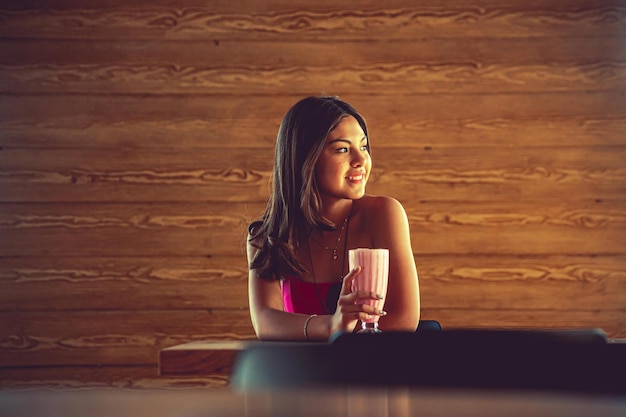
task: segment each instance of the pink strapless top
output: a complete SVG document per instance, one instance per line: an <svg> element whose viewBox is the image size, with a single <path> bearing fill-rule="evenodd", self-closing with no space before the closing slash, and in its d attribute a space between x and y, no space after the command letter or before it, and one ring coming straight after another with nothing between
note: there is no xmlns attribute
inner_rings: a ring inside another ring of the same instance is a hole
<svg viewBox="0 0 626 417"><path fill-rule="evenodd" d="M331 283L320 283L316 284L304 281L298 277L287 277L281 281L282 296L283 296L284 311L293 313L310 314L331 314L335 311L341 287L341 282Z"/></svg>

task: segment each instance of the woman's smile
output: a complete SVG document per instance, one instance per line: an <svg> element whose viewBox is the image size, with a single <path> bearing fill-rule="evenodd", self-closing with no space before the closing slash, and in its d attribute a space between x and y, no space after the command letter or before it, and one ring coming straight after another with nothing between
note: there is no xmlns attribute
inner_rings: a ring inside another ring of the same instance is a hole
<svg viewBox="0 0 626 417"><path fill-rule="evenodd" d="M347 178L350 182L359 183L363 182L363 181L365 177L364 173L360 173L356 174L352 174L347 177Z"/></svg>
<svg viewBox="0 0 626 417"><path fill-rule="evenodd" d="M360 199L365 193L365 186L368 179L372 161L369 152L368 139L358 121L352 116L345 116L328 135L323 149L316 164L316 177L321 194L340 199Z"/></svg>

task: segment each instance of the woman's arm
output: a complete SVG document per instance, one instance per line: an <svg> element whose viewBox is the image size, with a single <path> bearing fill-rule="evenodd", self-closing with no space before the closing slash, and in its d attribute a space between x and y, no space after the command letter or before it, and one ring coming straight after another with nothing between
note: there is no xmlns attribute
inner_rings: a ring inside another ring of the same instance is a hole
<svg viewBox="0 0 626 417"><path fill-rule="evenodd" d="M369 217L378 219L370 224L373 229L374 243L375 247L389 248L389 278L388 289L384 309L388 314L380 319L379 324L382 331L415 331L419 323L420 313L420 303L418 277L411 242L408 218L402 205L395 199L388 197L376 197L372 206L372 212Z"/></svg>
<svg viewBox="0 0 626 417"><path fill-rule="evenodd" d="M248 292L251 320L257 337L262 340L299 340L306 339L304 332L304 324L309 315L292 314L284 312L280 282L276 280L269 280L259 277L255 269L249 269ZM307 325L307 333L312 340L314 327L316 337L322 336L319 326L322 323L312 323L312 318ZM249 266L257 250L252 244L248 235L247 248L248 264Z"/></svg>
<svg viewBox="0 0 626 417"><path fill-rule="evenodd" d="M341 331L353 331L359 319L363 319L369 314L377 314L374 308L367 305L355 304L356 297L367 298L374 298L376 294L363 294L359 295L350 292L352 282L361 270L357 269L349 272L344 278L337 309L334 315L321 315L310 318L310 315L285 312L283 308L282 292L279 281L262 279L254 270L249 270L248 287L250 314L255 333L260 340L309 340L326 341L335 333ZM250 264L257 249L248 240L247 247L248 263ZM305 336L304 330L305 323L307 331Z"/></svg>

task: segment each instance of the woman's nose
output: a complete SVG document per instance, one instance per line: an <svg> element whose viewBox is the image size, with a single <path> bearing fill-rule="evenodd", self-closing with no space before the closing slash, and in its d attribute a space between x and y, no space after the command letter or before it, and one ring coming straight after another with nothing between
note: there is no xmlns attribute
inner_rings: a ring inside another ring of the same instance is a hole
<svg viewBox="0 0 626 417"><path fill-rule="evenodd" d="M365 156L360 152L358 152L354 154L351 165L354 167L360 167L364 165L365 161Z"/></svg>

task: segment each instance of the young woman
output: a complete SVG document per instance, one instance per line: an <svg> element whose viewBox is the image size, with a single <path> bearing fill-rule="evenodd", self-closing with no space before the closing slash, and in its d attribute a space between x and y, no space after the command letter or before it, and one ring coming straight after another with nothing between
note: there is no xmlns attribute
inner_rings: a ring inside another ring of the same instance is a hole
<svg viewBox="0 0 626 417"><path fill-rule="evenodd" d="M372 167L371 149L365 120L351 105L336 98L323 96L303 98L287 112L279 128L275 152L272 193L262 217L250 225L247 246L249 269L249 300L252 323L258 338L264 340L326 340L337 332L353 332L360 320L373 315L379 315L379 328L384 331L415 331L419 323L420 309L418 278L411 245L408 220L402 205L392 197L367 195L365 189ZM350 248L389 248L389 279L384 311L354 301L381 296L373 293L351 292L351 283L360 272L360 268L348 272L347 254Z"/></svg>

